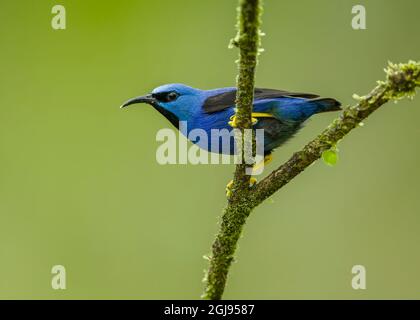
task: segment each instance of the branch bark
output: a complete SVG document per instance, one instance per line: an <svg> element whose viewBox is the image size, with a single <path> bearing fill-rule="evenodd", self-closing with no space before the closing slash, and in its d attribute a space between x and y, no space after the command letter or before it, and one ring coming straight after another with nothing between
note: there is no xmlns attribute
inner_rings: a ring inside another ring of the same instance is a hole
<svg viewBox="0 0 420 320"><path fill-rule="evenodd" d="M236 166L232 187L232 193L223 214L220 230L212 246L212 253L209 259L209 268L205 278L206 286L203 298L212 300L221 299L223 294L229 269L232 262L236 247L244 225L252 209L248 203L250 188L250 176L246 174L247 165L244 160L243 147L241 152L242 162ZM252 127L251 115L253 106L255 74L260 41L260 19L261 11L260 0L240 0L238 11L238 32L236 37L232 40L232 44L240 49L239 64L239 74L237 79L236 118L237 128L242 134L235 134L235 144L244 146L244 130Z"/></svg>
<svg viewBox="0 0 420 320"><path fill-rule="evenodd" d="M241 0L238 10L238 31L237 36L233 39L231 44L239 48L240 52L239 59L239 73L237 79L236 114L237 134L235 136L236 145L244 146L244 129L252 129L252 124L251 115L253 107L254 94L255 72L259 50L260 38L260 17L261 13L260 0ZM241 163L236 166L232 189L237 196L241 195L249 189L250 176L246 174L247 165L245 162L244 148L242 146ZM236 201L233 196L232 202Z"/></svg>
<svg viewBox="0 0 420 320"><path fill-rule="evenodd" d="M338 119L334 120L332 124L300 151L294 153L290 159L252 188L249 187L249 177L245 173L246 165L237 165L234 177L233 192L224 211L220 228L212 247L212 253L209 258L209 268L205 278L206 286L203 298L208 299L221 299L224 291L228 274L243 227L252 210L284 186L310 165L321 157L323 153L335 147L338 142L376 110L390 100L398 100L408 97L413 98L417 89L420 85L420 62L411 61L406 64L389 64L386 70L387 77L385 81L379 81L377 86L367 95L362 97L356 97L359 103L345 109ZM240 53L237 100L237 122L241 130L251 128L251 118L255 69L258 55L260 18L261 8L258 0L240 0L238 20L239 24L238 36L233 40L234 44L239 47Z"/></svg>

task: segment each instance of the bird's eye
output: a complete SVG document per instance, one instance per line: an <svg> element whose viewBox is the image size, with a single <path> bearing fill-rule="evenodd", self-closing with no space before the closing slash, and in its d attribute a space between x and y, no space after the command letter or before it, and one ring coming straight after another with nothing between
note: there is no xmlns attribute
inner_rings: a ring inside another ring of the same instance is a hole
<svg viewBox="0 0 420 320"><path fill-rule="evenodd" d="M166 97L168 102L170 102L176 100L178 97L178 93L174 92L170 92L166 95L168 96Z"/></svg>
<svg viewBox="0 0 420 320"><path fill-rule="evenodd" d="M160 102L165 103L175 101L179 96L179 94L177 92L173 91L169 92L165 92L157 93L152 94L153 98L154 98Z"/></svg>

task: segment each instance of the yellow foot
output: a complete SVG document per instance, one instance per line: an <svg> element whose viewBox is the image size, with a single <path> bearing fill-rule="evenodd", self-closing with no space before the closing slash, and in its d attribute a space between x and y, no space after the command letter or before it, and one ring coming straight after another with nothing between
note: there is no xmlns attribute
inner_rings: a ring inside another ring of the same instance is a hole
<svg viewBox="0 0 420 320"><path fill-rule="evenodd" d="M269 155L264 156L264 160L254 165L253 169L253 173L259 171L264 164L264 166L271 162L273 158L271 154L267 154Z"/></svg>
<svg viewBox="0 0 420 320"><path fill-rule="evenodd" d="M250 183L250 187L252 187L257 183L257 179L253 177L251 177L250 180L249 185Z"/></svg>
<svg viewBox="0 0 420 320"><path fill-rule="evenodd" d="M232 180L227 184L226 189L226 197L229 198L230 198L232 194L232 190L233 180Z"/></svg>
<svg viewBox="0 0 420 320"><path fill-rule="evenodd" d="M230 121L227 123L233 128L237 128L236 116L234 115L230 117Z"/></svg>
<svg viewBox="0 0 420 320"><path fill-rule="evenodd" d="M270 163L273 159L273 157L271 153L266 155L265 154L264 160L264 164L266 165Z"/></svg>
<svg viewBox="0 0 420 320"><path fill-rule="evenodd" d="M227 184L226 189L226 194L227 198L230 198L232 194L233 179ZM252 187L257 183L257 179L253 177L250 177L249 186Z"/></svg>

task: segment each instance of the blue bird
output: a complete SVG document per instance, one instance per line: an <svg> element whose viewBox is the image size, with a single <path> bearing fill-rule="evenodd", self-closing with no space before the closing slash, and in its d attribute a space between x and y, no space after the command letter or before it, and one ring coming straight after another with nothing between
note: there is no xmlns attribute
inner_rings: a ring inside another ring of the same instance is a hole
<svg viewBox="0 0 420 320"><path fill-rule="evenodd" d="M202 90L190 87L183 84L168 84L156 88L148 95L137 97L127 101L120 107L123 108L133 104L144 103L151 105L165 117L179 130L179 121L184 121L188 124L186 130L180 130L188 137L190 132L195 129L203 129L210 138L205 141L198 139L191 142L208 151L233 155L234 149L233 136L230 132L235 125L235 109L236 88L231 87L208 90ZM253 129L264 129L264 155L267 162L271 160L271 152L291 138L302 126L305 121L313 115L318 113L341 110L339 102L331 98L321 98L315 94L291 92L282 90L256 88L254 93L253 116ZM223 135L214 137L211 133L212 129L224 130L225 134L229 135L229 148L224 148L222 141Z"/></svg>

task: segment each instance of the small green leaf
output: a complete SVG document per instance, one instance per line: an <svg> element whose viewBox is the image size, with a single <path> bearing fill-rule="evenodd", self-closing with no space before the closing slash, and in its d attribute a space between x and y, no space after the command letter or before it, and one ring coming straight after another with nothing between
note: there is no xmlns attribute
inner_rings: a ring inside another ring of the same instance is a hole
<svg viewBox="0 0 420 320"><path fill-rule="evenodd" d="M332 166L336 165L336 164L338 160L338 155L336 151L331 149L323 152L322 157L323 160L327 165Z"/></svg>

